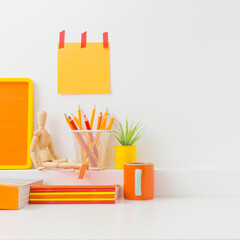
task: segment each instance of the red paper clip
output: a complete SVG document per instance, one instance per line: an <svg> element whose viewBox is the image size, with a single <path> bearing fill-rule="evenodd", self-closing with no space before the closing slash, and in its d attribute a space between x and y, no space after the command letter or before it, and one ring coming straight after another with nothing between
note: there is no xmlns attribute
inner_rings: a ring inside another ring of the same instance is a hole
<svg viewBox="0 0 240 240"><path fill-rule="evenodd" d="M104 32L103 35L103 48L108 48L109 47L108 40L108 32Z"/></svg>
<svg viewBox="0 0 240 240"><path fill-rule="evenodd" d="M59 43L59 49L64 48L65 33L65 30L64 30L60 32Z"/></svg>
<svg viewBox="0 0 240 240"><path fill-rule="evenodd" d="M81 34L81 48L86 48L86 41L87 35L87 31L85 31L85 32Z"/></svg>

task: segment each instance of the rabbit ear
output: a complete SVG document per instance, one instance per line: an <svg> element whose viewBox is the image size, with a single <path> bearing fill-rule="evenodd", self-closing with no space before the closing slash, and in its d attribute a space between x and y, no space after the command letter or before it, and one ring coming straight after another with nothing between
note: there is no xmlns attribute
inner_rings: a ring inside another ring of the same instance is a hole
<svg viewBox="0 0 240 240"><path fill-rule="evenodd" d="M59 41L59 49L64 48L65 34L65 30L64 30L60 32Z"/></svg>
<svg viewBox="0 0 240 240"><path fill-rule="evenodd" d="M86 43L87 35L87 31L85 31L85 32L81 34L81 48L86 48Z"/></svg>
<svg viewBox="0 0 240 240"><path fill-rule="evenodd" d="M104 32L103 35L103 48L108 48L109 47L108 40L108 32Z"/></svg>

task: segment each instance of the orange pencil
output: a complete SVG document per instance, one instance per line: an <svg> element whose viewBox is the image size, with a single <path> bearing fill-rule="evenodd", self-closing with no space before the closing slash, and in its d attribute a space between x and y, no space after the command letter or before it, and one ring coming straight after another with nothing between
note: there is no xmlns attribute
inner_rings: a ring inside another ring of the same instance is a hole
<svg viewBox="0 0 240 240"><path fill-rule="evenodd" d="M79 104L78 106L78 115L79 129L82 130L83 130L81 116L81 110Z"/></svg>
<svg viewBox="0 0 240 240"><path fill-rule="evenodd" d="M106 108L106 111L104 115L104 119L108 114L108 108Z"/></svg>
<svg viewBox="0 0 240 240"><path fill-rule="evenodd" d="M102 112L100 112L100 114L98 118L97 126L97 130L99 130L101 125L102 119Z"/></svg>
<svg viewBox="0 0 240 240"><path fill-rule="evenodd" d="M104 115L104 118L101 125L100 130L104 130L106 126L106 122L108 117L108 112L105 117Z"/></svg>
<svg viewBox="0 0 240 240"><path fill-rule="evenodd" d="M94 106L91 117L90 126L92 130L95 114L96 108L96 105L94 105Z"/></svg>
<svg viewBox="0 0 240 240"><path fill-rule="evenodd" d="M111 130L114 120L114 115L111 119L109 124L106 130Z"/></svg>

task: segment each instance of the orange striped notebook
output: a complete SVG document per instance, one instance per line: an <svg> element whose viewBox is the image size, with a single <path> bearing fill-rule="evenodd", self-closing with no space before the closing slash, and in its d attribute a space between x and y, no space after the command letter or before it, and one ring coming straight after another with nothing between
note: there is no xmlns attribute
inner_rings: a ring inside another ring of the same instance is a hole
<svg viewBox="0 0 240 240"><path fill-rule="evenodd" d="M69 185L61 186L63 185L55 186L50 186L43 185L41 186L32 186L30 194L30 203L33 204L84 204L88 203L93 204L99 203L102 204L106 204L110 203L112 204L116 203L116 202L119 197L119 185L108 185L104 186L100 185L88 186Z"/></svg>

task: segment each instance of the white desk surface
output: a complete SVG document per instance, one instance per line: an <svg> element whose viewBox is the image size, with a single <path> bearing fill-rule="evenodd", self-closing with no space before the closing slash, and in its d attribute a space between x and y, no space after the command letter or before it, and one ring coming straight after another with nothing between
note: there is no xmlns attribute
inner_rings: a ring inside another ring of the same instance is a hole
<svg viewBox="0 0 240 240"><path fill-rule="evenodd" d="M14 210L4 210L0 211L0 239L240 239L240 198L175 198L157 198L147 201L127 201L122 199L115 205L29 205L18 211Z"/></svg>

